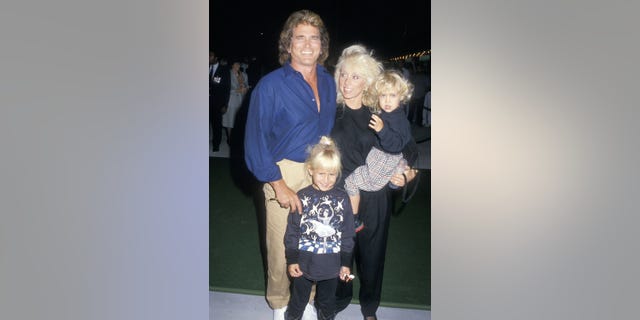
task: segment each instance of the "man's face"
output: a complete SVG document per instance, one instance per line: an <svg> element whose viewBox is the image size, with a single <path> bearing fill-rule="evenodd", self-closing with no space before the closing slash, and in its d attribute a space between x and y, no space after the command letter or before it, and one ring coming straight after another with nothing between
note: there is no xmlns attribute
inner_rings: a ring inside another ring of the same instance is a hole
<svg viewBox="0 0 640 320"><path fill-rule="evenodd" d="M294 66L311 66L315 67L321 52L321 39L319 29L311 25L305 24L299 24L294 28L289 51L291 58L291 64Z"/></svg>
<svg viewBox="0 0 640 320"><path fill-rule="evenodd" d="M216 57L214 52L210 51L210 64L215 64L217 61Z"/></svg>

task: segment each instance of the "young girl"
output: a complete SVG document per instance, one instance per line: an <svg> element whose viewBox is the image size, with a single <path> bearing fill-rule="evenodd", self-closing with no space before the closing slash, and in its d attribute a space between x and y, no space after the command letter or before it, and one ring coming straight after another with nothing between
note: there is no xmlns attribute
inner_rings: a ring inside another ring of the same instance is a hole
<svg viewBox="0 0 640 320"><path fill-rule="evenodd" d="M355 236L352 212L348 195L343 191L334 187L341 170L340 154L333 140L323 135L317 145L313 146L305 163L305 167L312 180L312 184L298 192L303 207L302 214L294 213L289 214L287 227L284 240L288 274L292 277L291 295L284 319L300 319L309 300L312 285L316 283L315 303L319 319L334 319L336 311L335 295L338 279L345 281L351 280L350 275L351 258Z"/></svg>
<svg viewBox="0 0 640 320"><path fill-rule="evenodd" d="M390 70L382 73L372 85L379 98L375 111L381 115L372 114L368 127L375 131L380 143L380 149L373 147L366 158L366 164L355 169L345 180L345 189L349 195L355 218L356 232L361 231L364 225L357 216L360 199L359 190L370 191L377 191L383 188L394 174L403 173L407 167L407 163L401 152L406 145L412 138L410 124L403 109L400 105L409 101L413 91L413 85L396 71ZM391 184L390 188L398 188Z"/></svg>

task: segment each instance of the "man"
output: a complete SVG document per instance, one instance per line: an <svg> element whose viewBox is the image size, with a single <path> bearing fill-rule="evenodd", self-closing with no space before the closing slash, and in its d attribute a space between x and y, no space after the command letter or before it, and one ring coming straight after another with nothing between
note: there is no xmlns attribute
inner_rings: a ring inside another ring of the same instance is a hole
<svg viewBox="0 0 640 320"><path fill-rule="evenodd" d="M212 152L218 152L222 136L222 116L226 111L230 95L230 71L219 63L217 58L213 50L210 50L209 88L210 97L209 110L210 123L212 131Z"/></svg>
<svg viewBox="0 0 640 320"><path fill-rule="evenodd" d="M279 47L279 62L283 66L261 78L251 96L245 134L245 159L248 166L257 179L265 183L263 189L266 205L267 288L266 298L268 303L274 311L274 319L283 319L289 299L289 281L286 270L284 239L288 213L298 214L303 206L295 192L310 184L310 178L304 169L307 148L317 143L322 135L328 135L335 121L336 103L336 87L333 77L322 65L329 55L329 36L322 20L317 14L304 9L290 14L280 34ZM308 304L303 320L313 316L313 308Z"/></svg>

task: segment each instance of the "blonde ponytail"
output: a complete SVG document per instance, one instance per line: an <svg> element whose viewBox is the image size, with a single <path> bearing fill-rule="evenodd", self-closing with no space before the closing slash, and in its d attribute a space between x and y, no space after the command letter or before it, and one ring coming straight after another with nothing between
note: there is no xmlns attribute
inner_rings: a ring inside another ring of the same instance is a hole
<svg viewBox="0 0 640 320"><path fill-rule="evenodd" d="M317 144L311 147L305 164L308 169L315 169L319 168L329 170L336 170L340 174L342 169L341 164L340 152L334 140L327 136L322 136Z"/></svg>

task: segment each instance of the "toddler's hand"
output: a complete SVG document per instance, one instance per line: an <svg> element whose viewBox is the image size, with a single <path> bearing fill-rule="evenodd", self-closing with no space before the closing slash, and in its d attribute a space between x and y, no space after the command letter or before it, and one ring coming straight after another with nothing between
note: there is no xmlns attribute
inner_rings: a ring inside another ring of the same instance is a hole
<svg viewBox="0 0 640 320"><path fill-rule="evenodd" d="M369 124L369 127L377 132L379 132L383 129L384 125L383 121L382 120L378 115L374 114L371 117Z"/></svg>

